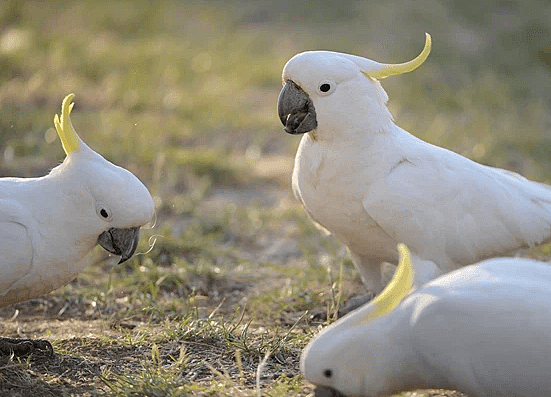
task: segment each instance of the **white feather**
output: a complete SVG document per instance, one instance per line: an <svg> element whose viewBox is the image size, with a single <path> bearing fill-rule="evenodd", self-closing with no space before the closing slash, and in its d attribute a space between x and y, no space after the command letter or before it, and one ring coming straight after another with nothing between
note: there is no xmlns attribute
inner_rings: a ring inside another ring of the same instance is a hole
<svg viewBox="0 0 551 397"><path fill-rule="evenodd" d="M551 395L551 337L549 330L551 323L551 301L548 296L551 282L551 265L531 260L514 258L497 258L462 268L433 280L405 298L399 306L385 316L366 322L365 317L369 304L346 316L321 332L304 351L301 360L301 367L306 379L317 385L330 387L348 396L371 396L388 395L414 389L440 388L458 390L472 397L526 397ZM324 375L328 369L332 370L330 379Z"/></svg>
<svg viewBox="0 0 551 397"><path fill-rule="evenodd" d="M39 178L0 178L0 306L43 295L69 282L88 264L91 251L97 244L99 234L111 228L130 228L145 225L154 216L154 202L147 189L132 173L109 162L80 141L80 150L68 154L62 164L55 168L46 176ZM99 205L109 209L111 214L108 220L101 219L97 211Z"/></svg>
<svg viewBox="0 0 551 397"><path fill-rule="evenodd" d="M437 266L443 273L494 256L502 255L512 250L549 241L551 237L551 190L548 186L528 180L511 172L482 165L452 152L421 141L396 125L386 106L387 96L378 81L367 77L361 72L377 63L354 56L324 51L314 51L296 55L286 65L283 72L283 81L292 80L311 98L316 112L317 128L303 136L297 152L293 174L293 189L313 220L335 235L348 246L367 287L378 293L383 287L380 266L382 262L397 263L397 242L405 242L416 256L424 259L430 268ZM329 95L321 94L317 88L322 81L331 81L335 86ZM422 273L435 275L439 273L428 269ZM418 278L418 285L430 280Z"/></svg>

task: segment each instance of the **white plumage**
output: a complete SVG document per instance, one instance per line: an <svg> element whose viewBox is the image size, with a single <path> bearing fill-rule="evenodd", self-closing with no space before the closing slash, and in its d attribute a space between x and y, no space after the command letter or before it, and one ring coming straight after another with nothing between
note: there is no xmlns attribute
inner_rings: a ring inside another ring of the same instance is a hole
<svg viewBox="0 0 551 397"><path fill-rule="evenodd" d="M150 221L154 215L153 199L145 186L130 172L109 162L82 142L74 130L69 117L72 106L71 101L74 95L70 94L64 99L60 120L56 114L55 125L67 155L63 163L42 178L0 178L0 306L43 295L71 281L88 263L89 255L98 242L109 251L121 256L121 261L128 259L135 252L140 227Z"/></svg>
<svg viewBox="0 0 551 397"><path fill-rule="evenodd" d="M551 303L549 286L551 282L551 265L533 260L514 258L496 258L463 268L435 279L409 295L387 314L369 319L378 303L372 302L351 313L324 330L309 343L301 358L301 367L306 379L320 387L315 395L380 396L416 389L439 388L459 390L473 397L522 397L547 396L551 394L551 333ZM404 290L404 283L398 289Z"/></svg>
<svg viewBox="0 0 551 397"><path fill-rule="evenodd" d="M397 263L396 243L403 242L408 245L416 257L424 260L416 276L416 285L420 285L442 273L522 247L536 245L551 239L551 190L549 186L528 180L512 172L479 164L450 151L422 141L396 125L386 106L387 96L377 79L414 69L422 63L430 51L429 35L423 53L413 61L400 65L384 65L361 57L325 51L304 52L293 57L285 66L283 72L284 85L278 104L280 118L290 134L304 133L297 152L292 182L294 191L314 221L330 231L349 247L366 287L376 292L383 288L380 267L382 262Z"/></svg>

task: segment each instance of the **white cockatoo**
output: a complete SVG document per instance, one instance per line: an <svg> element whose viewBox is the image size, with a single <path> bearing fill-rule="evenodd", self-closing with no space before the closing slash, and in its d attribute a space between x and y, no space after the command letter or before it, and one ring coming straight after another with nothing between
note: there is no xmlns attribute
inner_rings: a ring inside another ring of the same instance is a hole
<svg viewBox="0 0 551 397"><path fill-rule="evenodd" d="M416 274L415 285L420 285L442 273L523 247L536 245L551 240L551 190L549 186L528 180L512 172L479 164L448 150L424 142L396 125L386 105L388 97L378 80L393 75L411 71L423 63L431 49L431 37L427 34L424 49L418 57L404 64L383 64L357 56L327 51L303 52L290 59L284 67L282 76L284 85L278 100L278 113L287 133L303 135L296 156L292 180L293 190L313 220L331 232L349 248L365 285L373 292L382 291L381 263L396 263L398 256L396 247L399 242L407 244L413 255L424 260Z"/></svg>
<svg viewBox="0 0 551 397"><path fill-rule="evenodd" d="M154 217L154 202L147 188L130 172L111 163L88 147L75 132L70 119L74 94L70 94L63 100L61 117L55 116L54 124L66 154L65 160L47 175L39 178L0 178L0 306L41 296L71 281L88 264L91 251L98 243L109 252L121 256L120 263L124 262L134 254L138 243L140 227L148 223ZM14 348L8 344L7 350Z"/></svg>
<svg viewBox="0 0 551 397"><path fill-rule="evenodd" d="M551 395L551 334L549 330L551 326L551 266L546 263L520 258L495 258L471 265L441 276L409 294L417 264L409 258L407 248L402 245L400 263L394 277L380 296L326 328L312 340L302 353L301 369L306 379L318 386L315 395L319 397L342 396L385 396L416 389L450 389L462 391L472 397L527 397Z"/></svg>

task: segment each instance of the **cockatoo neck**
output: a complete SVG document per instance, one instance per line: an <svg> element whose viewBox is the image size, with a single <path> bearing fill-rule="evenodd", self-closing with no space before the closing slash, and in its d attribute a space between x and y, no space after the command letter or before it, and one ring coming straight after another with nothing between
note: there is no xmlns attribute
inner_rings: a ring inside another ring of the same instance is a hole
<svg viewBox="0 0 551 397"><path fill-rule="evenodd" d="M390 114L388 118L381 118L379 113L362 114L359 123L348 123L340 124L340 127L329 122L325 123L321 121L317 129L308 133L310 140L314 143L321 142L333 145L337 145L341 144L349 146L354 145L361 147L371 146L376 141L385 136L393 136L401 133L401 129L394 123Z"/></svg>

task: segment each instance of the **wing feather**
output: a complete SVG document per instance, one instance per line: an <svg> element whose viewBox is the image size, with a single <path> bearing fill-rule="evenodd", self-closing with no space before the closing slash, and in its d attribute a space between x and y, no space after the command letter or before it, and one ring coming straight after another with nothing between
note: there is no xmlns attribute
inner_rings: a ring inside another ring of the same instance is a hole
<svg viewBox="0 0 551 397"><path fill-rule="evenodd" d="M33 249L31 238L26 227L18 216L18 205L10 200L0 200L0 306L3 306L3 298L7 293L12 285L26 275L32 267Z"/></svg>
<svg viewBox="0 0 551 397"><path fill-rule="evenodd" d="M398 162L385 177L370 185L362 203L365 210L382 228L398 242L403 242L422 258L431 260L446 271L522 247L536 245L551 239L551 189L546 185L532 181L512 172L479 164L450 151L424 143L425 147L413 147L405 161Z"/></svg>

